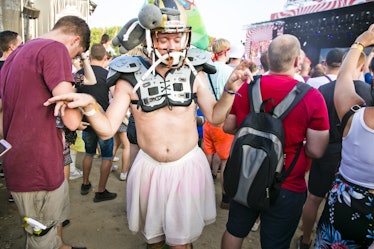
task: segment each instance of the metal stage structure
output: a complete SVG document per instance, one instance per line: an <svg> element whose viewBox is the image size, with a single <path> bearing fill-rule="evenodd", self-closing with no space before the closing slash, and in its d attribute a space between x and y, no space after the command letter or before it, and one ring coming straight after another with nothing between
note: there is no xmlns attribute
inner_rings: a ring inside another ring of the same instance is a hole
<svg viewBox="0 0 374 249"><path fill-rule="evenodd" d="M270 21L254 24L247 26L246 45L246 52L249 57L256 59L261 52L265 51L268 45L273 38L280 34L294 34L299 40L303 49L314 65L321 61L321 51L334 47L347 48L353 43L357 36L367 29L370 25L374 23L374 1L341 0L337 1L287 1L284 11L272 14Z"/></svg>

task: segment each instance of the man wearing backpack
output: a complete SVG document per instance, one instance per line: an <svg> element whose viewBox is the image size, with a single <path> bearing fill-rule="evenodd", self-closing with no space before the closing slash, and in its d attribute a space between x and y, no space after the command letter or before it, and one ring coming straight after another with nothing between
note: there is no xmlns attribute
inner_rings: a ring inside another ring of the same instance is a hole
<svg viewBox="0 0 374 249"><path fill-rule="evenodd" d="M283 183L279 194L276 199L267 210L260 210L247 207L234 200L231 200L228 220L221 244L222 249L234 249L241 248L244 239L248 234L257 218L261 217L261 247L265 249L275 249L290 248L290 243L299 222L306 197L306 189L305 174L307 166L307 158L317 158L322 156L329 140L329 123L326 105L322 96L317 89L310 89L282 121L284 129L284 151L285 161L284 171L288 168L293 160L298 149L305 141L294 167ZM273 99L266 106L265 111L268 112L270 108L278 105L298 82L294 77L299 62L300 44L295 36L289 34L276 37L269 46L268 54L270 70L268 75L262 76L259 83L263 100ZM244 84L238 91L231 111L224 125L224 131L234 134L250 111L250 103L247 84Z"/></svg>

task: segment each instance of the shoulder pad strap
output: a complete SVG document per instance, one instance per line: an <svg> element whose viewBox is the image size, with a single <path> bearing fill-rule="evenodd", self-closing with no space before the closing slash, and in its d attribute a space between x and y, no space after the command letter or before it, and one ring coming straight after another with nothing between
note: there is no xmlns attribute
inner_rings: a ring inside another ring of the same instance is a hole
<svg viewBox="0 0 374 249"><path fill-rule="evenodd" d="M135 72L139 70L141 66L141 62L139 58L135 56L128 56L124 55L126 56L121 56L117 57L110 62L109 65L108 64L110 70L112 70L123 73L131 73Z"/></svg>

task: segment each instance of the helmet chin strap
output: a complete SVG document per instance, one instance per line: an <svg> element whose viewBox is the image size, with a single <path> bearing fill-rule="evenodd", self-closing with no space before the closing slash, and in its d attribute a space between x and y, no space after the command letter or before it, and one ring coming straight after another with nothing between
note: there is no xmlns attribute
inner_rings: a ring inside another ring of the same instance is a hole
<svg viewBox="0 0 374 249"><path fill-rule="evenodd" d="M186 65L188 65L195 76L195 77L202 86L205 87L192 63L188 58L189 57L184 56L184 53L180 52L173 52L171 53L167 53L159 57L157 61L154 61L155 59L154 55L153 57L153 62L151 66L144 74L134 87L133 92L134 94L144 82L147 78L152 72L155 73L155 70L158 65L162 63L167 59L170 58L170 54L175 53L179 56L182 57L179 62L180 66L177 67L179 67L183 65L185 60Z"/></svg>
<svg viewBox="0 0 374 249"><path fill-rule="evenodd" d="M152 72L155 73L155 69L158 65L162 63L163 61L164 60L170 56L167 54L162 55L164 56L159 57L157 61L155 61L155 55L153 54L152 58L153 62L151 66L144 74L138 82L134 87L133 92L135 93L144 82L147 78Z"/></svg>
<svg viewBox="0 0 374 249"><path fill-rule="evenodd" d="M171 51L173 52L167 51L166 55L169 55L166 57L167 58L162 60L162 63L166 65L167 67L172 68L177 68L181 67L184 63L184 59L186 58L186 49L182 50L184 51ZM160 52L156 47L154 50L154 52L157 58L159 58L163 57Z"/></svg>

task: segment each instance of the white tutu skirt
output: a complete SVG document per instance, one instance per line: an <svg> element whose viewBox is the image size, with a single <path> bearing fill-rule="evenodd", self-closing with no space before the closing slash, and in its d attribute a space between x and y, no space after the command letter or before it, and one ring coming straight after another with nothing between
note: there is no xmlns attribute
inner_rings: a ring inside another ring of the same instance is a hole
<svg viewBox="0 0 374 249"><path fill-rule="evenodd" d="M216 217L216 208L214 186L210 168L205 155L201 149L196 146L193 150L188 153L182 158L174 162L164 163L157 162L141 150L139 152L130 170L127 181L127 213L129 225L129 229L134 233L141 232L148 244L156 243L165 240L168 245L181 245L194 242L200 236L205 225L213 223Z"/></svg>

